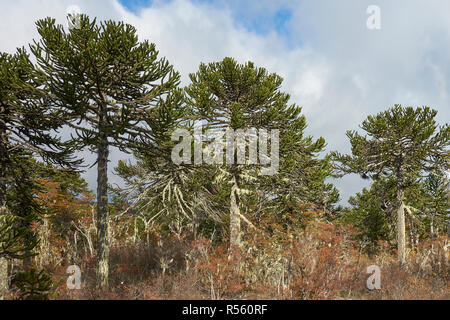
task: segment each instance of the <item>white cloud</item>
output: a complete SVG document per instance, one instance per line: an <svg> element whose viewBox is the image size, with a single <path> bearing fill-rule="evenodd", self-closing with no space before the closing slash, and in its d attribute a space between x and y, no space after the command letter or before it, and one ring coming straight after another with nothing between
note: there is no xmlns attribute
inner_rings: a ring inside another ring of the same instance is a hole
<svg viewBox="0 0 450 320"><path fill-rule="evenodd" d="M231 2L237 9L223 1L218 5L177 0L170 2L156 1L151 8L141 10L137 15L126 10L115 0L90 1L86 0L20 0L12 1L1 0L0 5L0 50L12 52L16 46L24 46L37 36L34 25L35 20L48 16L55 17L59 23L65 23L65 15L68 5L78 5L84 13L103 19L121 19L136 26L141 39L148 39L156 44L160 54L168 59L182 75L183 84L187 84L188 74L196 71L200 63L220 60L227 56L233 56L241 62L249 60L283 76L285 80L284 90L292 95L292 101L302 106L310 126L307 132L326 137L330 150L336 149L346 152L350 150L345 134L346 130L358 128L358 124L369 115L383 110L397 103L408 105L428 105L437 109L440 123L448 122L450 115L449 101L450 81L450 21L448 17L450 2L446 0L436 0L425 2L420 0L396 1L378 0L377 4L381 9L382 23L380 31L368 30L366 26L367 15L366 10L373 1L362 0L336 1L283 1L283 7L291 7L293 17L286 25L291 32L287 39L273 32L259 34L243 29L242 24L234 21L232 10L246 10L254 17L266 9L272 13L277 7L271 1ZM361 189L362 181L353 177L338 181L344 199ZM95 169L89 171L87 178L95 190ZM112 156L114 161L123 156L115 151Z"/></svg>

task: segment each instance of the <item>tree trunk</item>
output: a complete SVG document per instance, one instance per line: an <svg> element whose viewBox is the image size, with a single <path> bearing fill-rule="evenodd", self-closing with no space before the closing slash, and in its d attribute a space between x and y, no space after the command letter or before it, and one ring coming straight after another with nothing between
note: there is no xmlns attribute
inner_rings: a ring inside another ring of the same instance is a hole
<svg viewBox="0 0 450 320"><path fill-rule="evenodd" d="M435 204L433 212L431 218L430 228L431 238L434 239L435 239L436 235L435 224L437 213L438 212L437 205Z"/></svg>
<svg viewBox="0 0 450 320"><path fill-rule="evenodd" d="M90 256L93 256L94 254L94 248L91 236L91 233L89 229L86 233L85 240L86 238L87 244L87 248Z"/></svg>
<svg viewBox="0 0 450 320"><path fill-rule="evenodd" d="M198 218L197 214L194 214L193 217L192 224L192 228L194 239L195 240L197 240L199 224Z"/></svg>
<svg viewBox="0 0 450 320"><path fill-rule="evenodd" d="M230 200L230 249L234 247L240 247L241 243L241 224L239 204L239 200L237 192L239 188L238 183L237 176L233 176Z"/></svg>
<svg viewBox="0 0 450 320"><path fill-rule="evenodd" d="M137 237L137 218L135 218L134 221L134 228L133 241L133 245L136 245Z"/></svg>
<svg viewBox="0 0 450 320"><path fill-rule="evenodd" d="M39 231L40 245L40 253L38 256L39 264L38 264L41 269L43 268L50 263L51 258L49 241L50 235L49 221L47 217L43 218L43 223Z"/></svg>
<svg viewBox="0 0 450 320"><path fill-rule="evenodd" d="M76 261L78 260L78 233L79 232L75 231L73 237L74 241L73 256L71 260L70 259L70 264L72 264Z"/></svg>
<svg viewBox="0 0 450 320"><path fill-rule="evenodd" d="M108 234L108 194L107 189L108 179L107 175L109 150L107 134L103 132L102 128L100 128L100 139L97 154L98 157L97 162L98 166L97 191L97 289L102 290L107 290L109 286L109 257ZM103 109L100 119L100 124L104 123L106 117L105 112Z"/></svg>
<svg viewBox="0 0 450 320"><path fill-rule="evenodd" d="M431 238L434 239L434 234L435 236L434 231L434 213L431 219L430 228Z"/></svg>
<svg viewBox="0 0 450 320"><path fill-rule="evenodd" d="M416 248L415 243L416 245L415 236L415 232L413 219L410 215L409 217L409 228L410 246L412 251L414 251Z"/></svg>
<svg viewBox="0 0 450 320"><path fill-rule="evenodd" d="M403 200L403 191L398 189L397 195L397 199L399 202L399 207L397 211L397 234L398 256L398 261L402 266L406 261L406 234L405 219L405 215L404 211L405 211Z"/></svg>
<svg viewBox="0 0 450 320"><path fill-rule="evenodd" d="M5 197L6 193L6 166L4 159L0 159L0 215L6 215L6 201ZM6 258L0 257L0 300L4 299L4 295L9 288L8 279L8 261ZM6 156L7 151L5 146L7 137L6 136L6 129L4 124L0 120L0 155L2 158Z"/></svg>
<svg viewBox="0 0 450 320"><path fill-rule="evenodd" d="M433 253L434 251L434 241L436 237L435 236L435 215L436 215L435 211L434 211L431 218L430 226L431 242L431 247Z"/></svg>
<svg viewBox="0 0 450 320"><path fill-rule="evenodd" d="M0 300L3 300L9 288L8 273L8 261L6 258L0 257ZM2 215L6 214L3 199L3 194L1 190L0 191L0 215Z"/></svg>
<svg viewBox="0 0 450 320"><path fill-rule="evenodd" d="M0 258L0 300L3 300L9 288L8 273L8 260L5 258Z"/></svg>

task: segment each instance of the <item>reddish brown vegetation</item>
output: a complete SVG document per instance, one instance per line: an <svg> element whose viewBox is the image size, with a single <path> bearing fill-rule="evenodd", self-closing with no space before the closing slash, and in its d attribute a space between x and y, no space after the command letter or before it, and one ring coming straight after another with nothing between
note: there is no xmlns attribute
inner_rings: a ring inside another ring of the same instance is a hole
<svg viewBox="0 0 450 320"><path fill-rule="evenodd" d="M328 223L312 222L306 229L290 234L277 233L267 236L260 232L247 234L244 247L230 254L225 243L215 247L208 239L189 240L177 237L152 238L150 245L140 244L137 248L132 246L116 246L111 250L112 268L112 290L99 296L94 290L95 278L93 257L84 256L80 266L83 271L83 290L67 290L65 267L59 267L54 278L61 281L57 291L57 299L449 299L448 238L443 237L432 243L423 243L417 252L410 252L407 267L398 266L395 253L386 246L371 258L358 250L358 243L352 240L352 231ZM369 291L366 286L368 275L365 270L371 265L378 265L381 269L381 290Z"/></svg>

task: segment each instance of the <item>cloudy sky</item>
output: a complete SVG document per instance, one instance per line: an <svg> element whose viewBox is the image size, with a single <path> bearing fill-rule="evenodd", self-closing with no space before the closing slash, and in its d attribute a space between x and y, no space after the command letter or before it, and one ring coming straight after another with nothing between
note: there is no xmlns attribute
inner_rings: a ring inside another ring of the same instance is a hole
<svg viewBox="0 0 450 320"><path fill-rule="evenodd" d="M442 125L450 121L450 0L280 0L171 0L0 0L0 50L13 53L16 47L26 46L33 39L38 39L34 25L36 20L49 16L64 24L67 8L76 4L83 13L103 19L122 20L137 27L141 39L148 39L156 44L162 56L166 56L182 75L183 83L187 84L188 74L196 71L200 62L212 62L231 56L242 62L250 60L285 78L284 91L290 93L294 102L302 107L309 123L308 134L325 137L329 149L349 153L350 147L345 135L346 130L355 129L370 114L376 113L396 104L419 106L427 105L439 111L438 120ZM365 186L358 176L350 176L336 182L344 201ZM381 30L367 29L367 7L377 5L381 11ZM96 187L95 168L85 174L92 188ZM123 156L114 151L111 167ZM88 161L94 159L86 154Z"/></svg>

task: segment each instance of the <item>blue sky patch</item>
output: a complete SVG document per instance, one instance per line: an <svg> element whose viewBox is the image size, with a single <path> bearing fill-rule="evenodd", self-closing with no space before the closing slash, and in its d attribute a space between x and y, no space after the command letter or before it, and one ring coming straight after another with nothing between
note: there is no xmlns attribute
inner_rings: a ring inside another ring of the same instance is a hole
<svg viewBox="0 0 450 320"><path fill-rule="evenodd" d="M291 10L283 8L275 8L275 10L249 10L251 3L231 2L216 0L190 0L194 3L207 3L220 9L225 8L229 9L231 12L236 25L242 27L251 32L264 35L274 31L284 36L289 36L289 31L287 27L287 23L291 18L292 14ZM132 12L137 13L140 9L151 6L153 2L152 0L119 0L122 5ZM167 0L168 3L171 0Z"/></svg>

